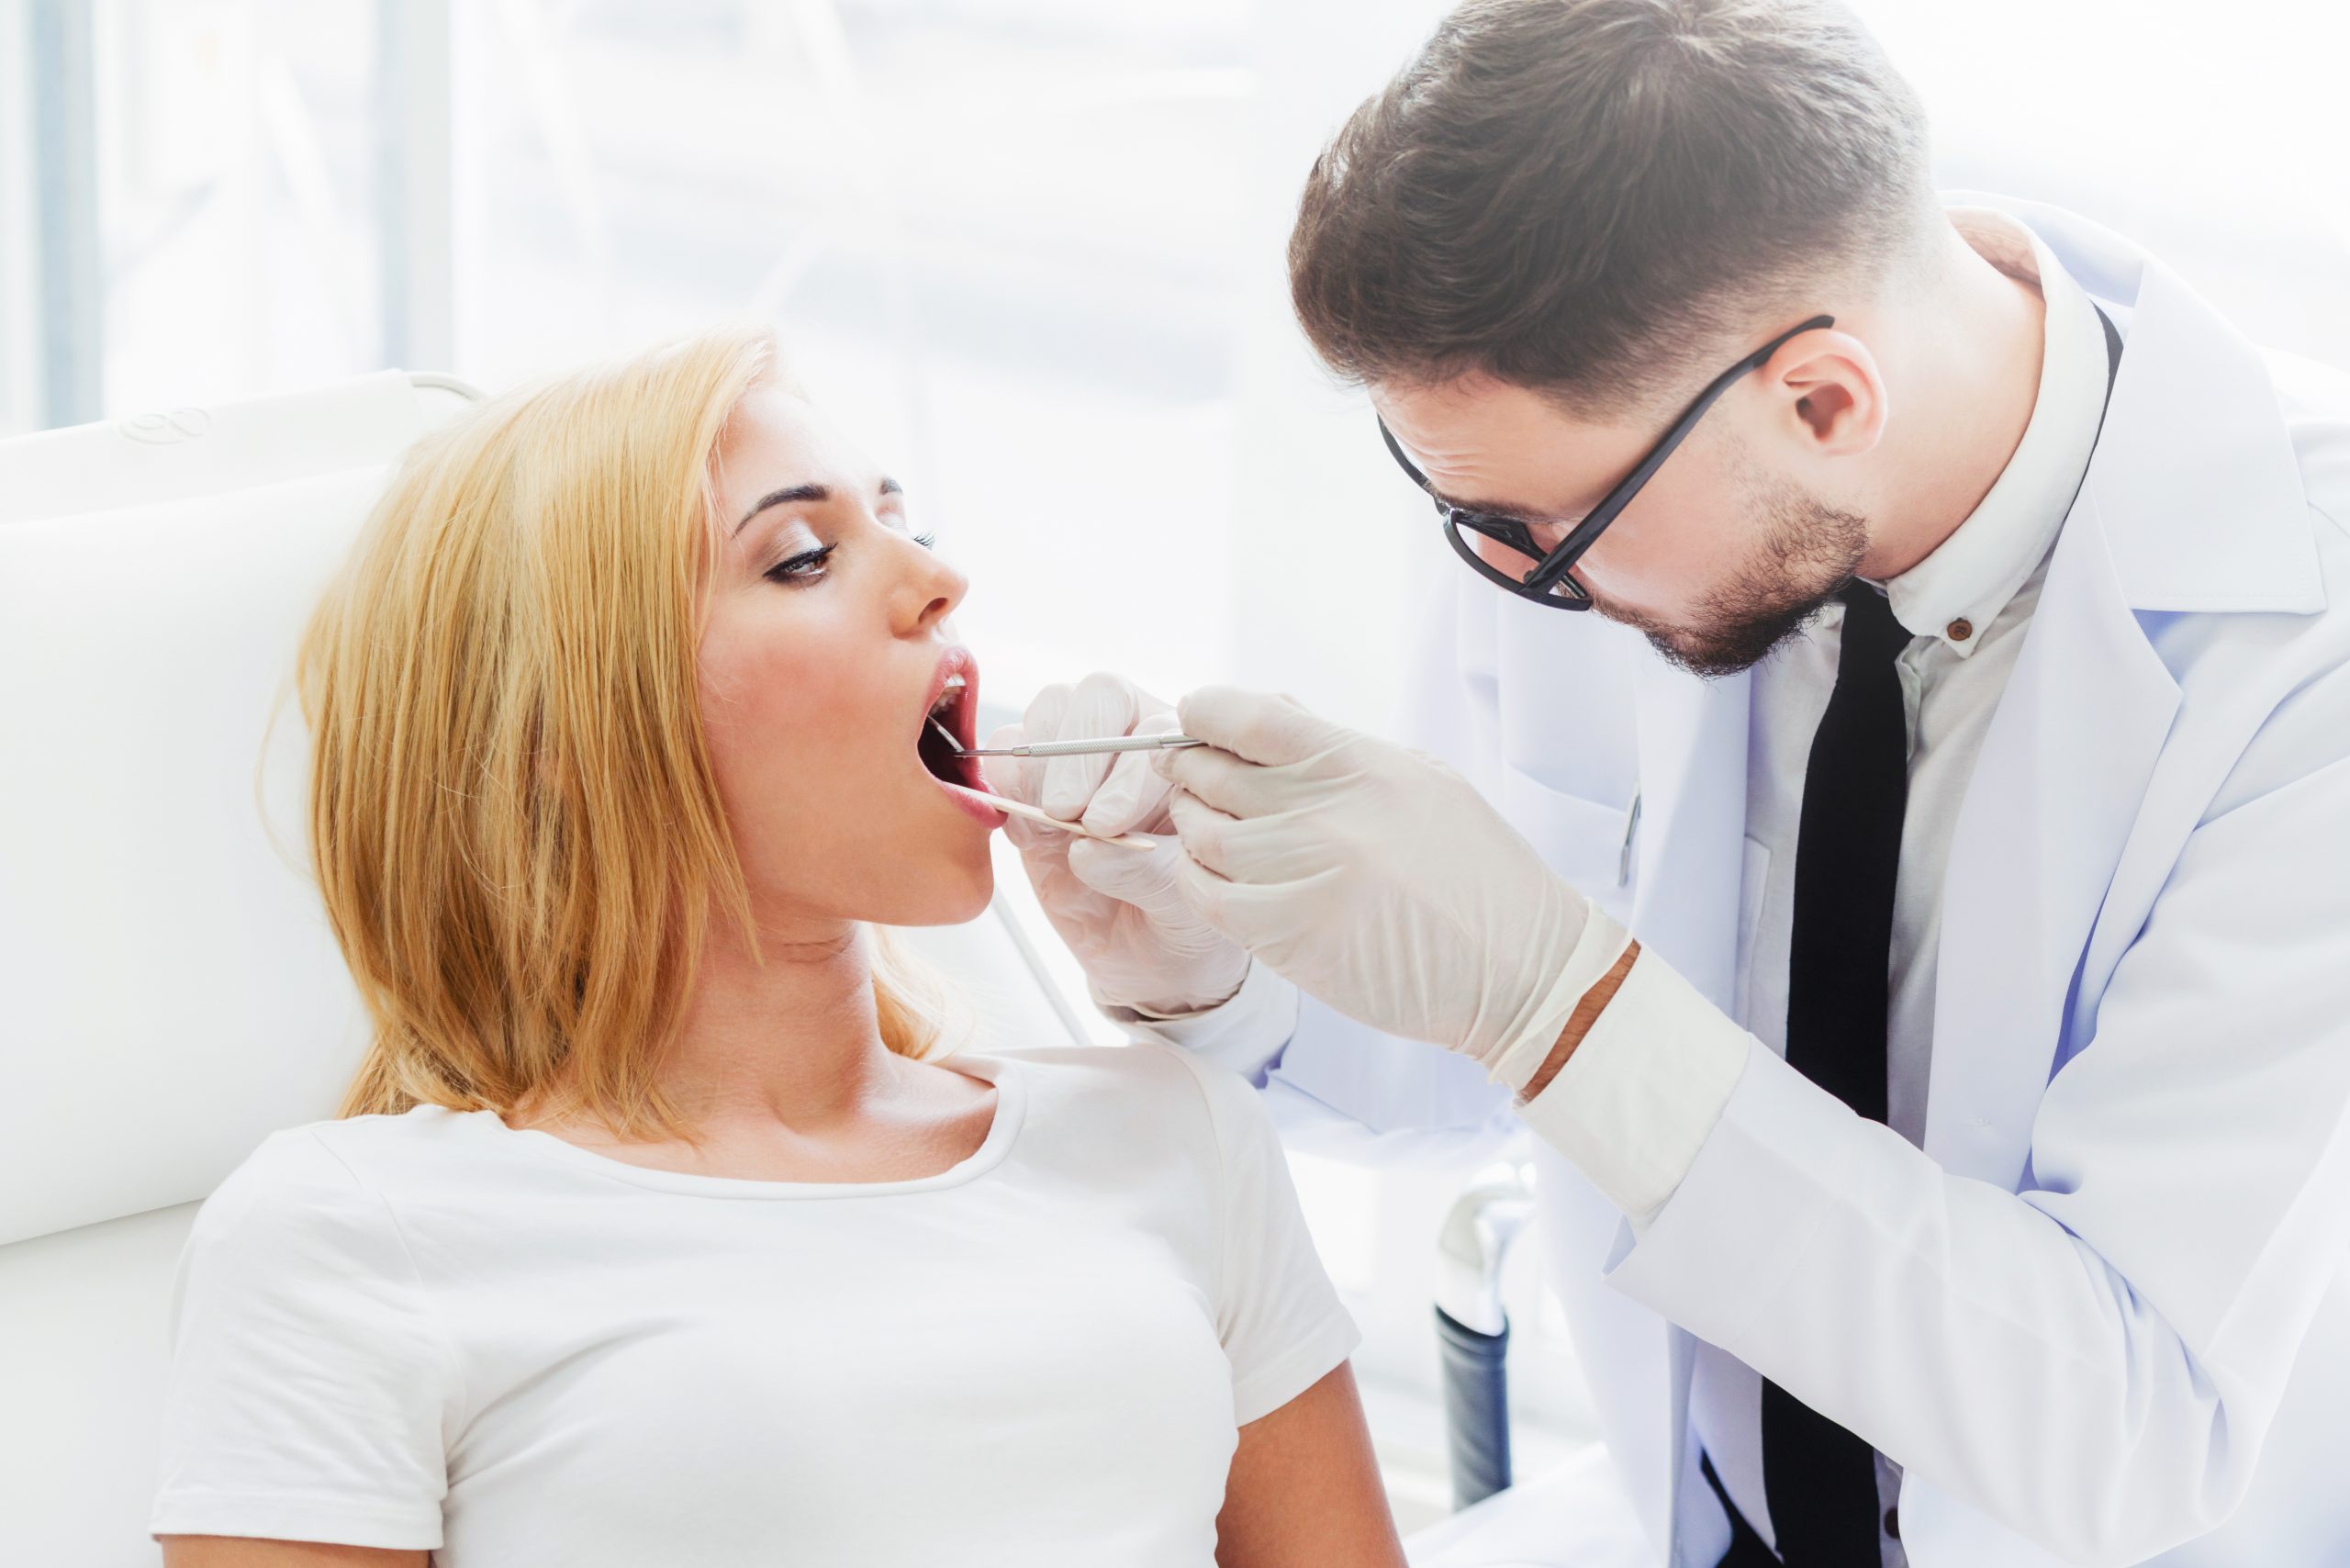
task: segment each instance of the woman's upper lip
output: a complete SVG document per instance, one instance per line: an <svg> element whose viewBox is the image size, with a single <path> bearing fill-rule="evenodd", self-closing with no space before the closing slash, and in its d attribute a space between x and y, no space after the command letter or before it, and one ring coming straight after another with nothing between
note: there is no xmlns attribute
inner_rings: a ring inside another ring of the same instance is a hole
<svg viewBox="0 0 2350 1568"><path fill-rule="evenodd" d="M957 644L944 648L928 687L921 711L921 723L926 727L943 692L954 677L961 676L966 692L948 718L958 747L970 748L976 742L968 731L975 713L979 672L969 650Z"/></svg>

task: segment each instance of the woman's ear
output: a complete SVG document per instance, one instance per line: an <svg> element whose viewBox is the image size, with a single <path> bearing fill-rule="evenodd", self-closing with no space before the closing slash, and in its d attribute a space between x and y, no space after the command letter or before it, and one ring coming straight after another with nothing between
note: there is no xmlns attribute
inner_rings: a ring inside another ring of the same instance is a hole
<svg viewBox="0 0 2350 1568"><path fill-rule="evenodd" d="M1852 456L1870 451L1882 437L1887 413L1886 393L1875 359L1861 339L1824 328L1792 339L1764 367L1774 387L1780 392L1807 446L1816 455Z"/></svg>

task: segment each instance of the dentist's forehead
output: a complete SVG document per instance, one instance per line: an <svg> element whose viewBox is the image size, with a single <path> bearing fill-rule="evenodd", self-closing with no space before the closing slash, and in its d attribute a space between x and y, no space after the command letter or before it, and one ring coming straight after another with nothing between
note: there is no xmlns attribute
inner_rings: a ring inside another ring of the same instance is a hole
<svg viewBox="0 0 2350 1568"><path fill-rule="evenodd" d="M1429 387L1376 385L1369 390L1373 406L1438 497L1456 505L1518 516L1559 516L1584 510L1612 481L1614 468L1633 460L1642 438L1637 430L1591 426L1575 420L1529 389L1479 374Z"/></svg>

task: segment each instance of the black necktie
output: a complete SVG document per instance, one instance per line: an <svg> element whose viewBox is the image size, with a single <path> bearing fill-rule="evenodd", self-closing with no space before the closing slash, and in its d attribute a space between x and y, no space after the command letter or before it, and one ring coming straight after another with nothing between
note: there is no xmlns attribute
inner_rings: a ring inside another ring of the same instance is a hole
<svg viewBox="0 0 2350 1568"><path fill-rule="evenodd" d="M1895 660L1910 640L1880 594L1856 580L1841 595L1846 607L1835 687L1809 751L1800 812L1790 964L1785 1060L1863 1116L1882 1122L1887 1117L1888 956L1908 773L1907 722ZM1762 1454L1766 1497L1780 1556L1788 1568L1874 1568L1881 1561L1874 1456L1872 1446L1766 1380L1762 1394Z"/></svg>

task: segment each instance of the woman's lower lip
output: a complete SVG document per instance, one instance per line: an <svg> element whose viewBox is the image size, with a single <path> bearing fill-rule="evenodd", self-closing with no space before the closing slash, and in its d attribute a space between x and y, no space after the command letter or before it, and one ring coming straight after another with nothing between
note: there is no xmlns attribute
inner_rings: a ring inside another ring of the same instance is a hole
<svg viewBox="0 0 2350 1568"><path fill-rule="evenodd" d="M934 781L962 810L991 829L1002 826L1009 821L1009 815L987 802L982 792L971 787L957 787L934 777Z"/></svg>

